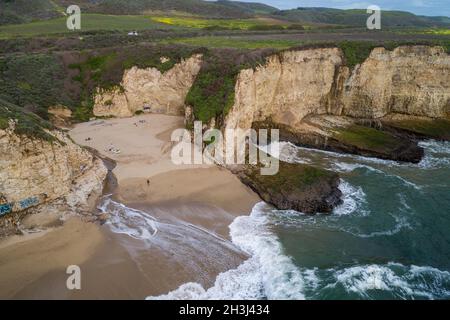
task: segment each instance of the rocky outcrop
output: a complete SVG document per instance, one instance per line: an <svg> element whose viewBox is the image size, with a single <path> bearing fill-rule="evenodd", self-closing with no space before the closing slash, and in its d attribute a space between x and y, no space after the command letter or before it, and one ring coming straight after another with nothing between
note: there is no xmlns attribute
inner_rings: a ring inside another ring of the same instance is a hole
<svg viewBox="0 0 450 320"><path fill-rule="evenodd" d="M57 139L52 142L15 134L12 128L0 131L0 216L5 216L12 212L20 212L43 204L47 204L60 199L73 210L88 208L92 196L100 195L107 170L101 160L95 157L91 153L72 142L66 134L58 131L48 132Z"/></svg>
<svg viewBox="0 0 450 320"><path fill-rule="evenodd" d="M450 56L440 47L408 46L389 51L383 48L375 48L367 60L351 72L345 64L345 59L341 50L337 48L310 49L298 51L288 51L269 57L266 64L255 69L245 69L239 74L235 91L235 103L226 119L226 128L250 128L253 122L271 118L274 122L295 127L308 115L321 115L328 114L373 119L384 117L391 113L397 113L434 118L450 118Z"/></svg>
<svg viewBox="0 0 450 320"><path fill-rule="evenodd" d="M450 56L440 47L408 46L389 51L383 48L375 48L365 62L351 70L346 66L345 57L339 48L325 48L283 52L268 58L266 64L255 69L248 69L241 71L238 77L235 90L235 102L225 120L225 129L239 128L247 129L259 123L269 122L287 129L290 141L298 144L332 150L403 161L419 162L424 152L413 142L393 131L378 133L383 127L383 120L397 114L413 117L422 116L433 122L429 126L437 126L439 121L447 122L450 117ZM372 123L379 120L378 124L369 130L362 129L360 124ZM387 141L386 147L376 145ZM392 120L389 125L396 126Z"/></svg>
<svg viewBox="0 0 450 320"><path fill-rule="evenodd" d="M237 166L231 169L239 177L241 181L252 189L265 201L273 205L280 210L294 210L308 214L323 213L330 213L335 207L341 203L341 198L342 194L338 187L339 185L339 178L338 174L322 169L307 165L286 163L281 161L279 171L276 175L261 175L259 166L245 165Z"/></svg>
<svg viewBox="0 0 450 320"><path fill-rule="evenodd" d="M345 61L341 52L338 48L327 48L297 51L288 51L269 57L266 64L255 69L247 69L240 72L237 80L235 92L235 103L226 119L226 128L236 128L249 129L254 121L263 121L270 117L274 122L295 127L306 116L310 114L327 114L328 100L334 89L336 74L346 72Z"/></svg>
<svg viewBox="0 0 450 320"><path fill-rule="evenodd" d="M183 115L185 98L197 75L201 66L201 55L197 54L188 59L182 61L169 70L164 73L155 68L142 69L135 67L125 71L123 77L121 84L113 89L107 90L98 89L94 99L94 115L101 116L129 117L142 110L154 113L161 113L175 115Z"/></svg>

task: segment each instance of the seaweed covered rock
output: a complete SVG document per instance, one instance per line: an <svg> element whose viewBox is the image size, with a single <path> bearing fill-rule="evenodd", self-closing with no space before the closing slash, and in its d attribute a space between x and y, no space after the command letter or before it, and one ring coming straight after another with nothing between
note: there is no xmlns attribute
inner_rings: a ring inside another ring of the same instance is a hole
<svg viewBox="0 0 450 320"><path fill-rule="evenodd" d="M427 117L413 116L408 116L401 114L392 114L381 119L381 123L386 130L391 130L396 133L405 134L413 138L430 138L443 141L450 141L450 119L432 119Z"/></svg>
<svg viewBox="0 0 450 320"><path fill-rule="evenodd" d="M237 174L241 181L252 189L265 201L273 205L280 210L294 210L308 214L323 213L329 213L338 205L342 202L341 198L342 194L338 187L340 180L338 174L333 172L307 165L301 164L292 164L284 162L280 162L279 172L274 175L260 175L260 166L244 165L232 169L233 172Z"/></svg>

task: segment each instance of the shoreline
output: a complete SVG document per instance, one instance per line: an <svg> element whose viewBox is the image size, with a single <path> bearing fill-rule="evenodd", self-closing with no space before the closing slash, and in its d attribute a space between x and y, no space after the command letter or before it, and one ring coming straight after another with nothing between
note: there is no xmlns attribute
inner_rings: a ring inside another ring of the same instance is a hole
<svg viewBox="0 0 450 320"><path fill-rule="evenodd" d="M89 299L94 298L143 299L148 296L165 294L188 282L197 282L207 287L212 285L218 274L237 267L248 257L230 242L229 227L236 217L249 214L260 198L228 170L214 165L201 165L175 166L170 159L170 135L173 129L183 127L183 117L150 114L121 119L98 120L77 125L69 132L75 142L90 149L105 161L112 162L108 165L109 172L102 198L97 201L98 206L106 194L112 194L111 199L131 208L148 212L161 224L160 238L153 245L151 239L135 239L129 235L113 232L110 224L101 225L84 222L77 218L72 218L58 228L48 229L46 233L21 244L10 244L0 248L0 260L9 259L8 251L14 248L17 256L34 249L35 258L45 253L61 263L56 267L37 269L18 290L15 281L20 278L11 272L7 278L10 282L2 286L7 293L0 291L0 297ZM67 259L59 259L58 253L52 254L46 241L36 248L39 239L56 238L61 234L70 231L74 223L83 230L74 234L81 238L68 238L64 245L55 240L55 245L61 245L69 255L74 251L80 253L74 264L79 264L83 271L84 287L81 291L68 291L65 287L65 265ZM92 239L97 240L89 246L78 248L77 244ZM214 253L205 255L204 246L213 246ZM110 145L121 152L108 152ZM175 240L180 231L183 236L180 240ZM108 214L109 219L117 219Z"/></svg>

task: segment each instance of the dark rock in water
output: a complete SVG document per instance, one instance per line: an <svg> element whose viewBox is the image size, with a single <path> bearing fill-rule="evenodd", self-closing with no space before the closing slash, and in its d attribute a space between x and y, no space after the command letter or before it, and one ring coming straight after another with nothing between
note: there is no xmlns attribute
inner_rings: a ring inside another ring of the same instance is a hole
<svg viewBox="0 0 450 320"><path fill-rule="evenodd" d="M339 184L339 178L338 174L311 166L302 164L292 164L280 161L280 165L279 172L275 175L271 176L267 175L261 175L259 166L244 165L231 169L239 177L241 181L255 191L263 200L281 210L287 210L291 209L308 214L321 213L329 213L338 205L342 202L341 198L342 194L338 188Z"/></svg>

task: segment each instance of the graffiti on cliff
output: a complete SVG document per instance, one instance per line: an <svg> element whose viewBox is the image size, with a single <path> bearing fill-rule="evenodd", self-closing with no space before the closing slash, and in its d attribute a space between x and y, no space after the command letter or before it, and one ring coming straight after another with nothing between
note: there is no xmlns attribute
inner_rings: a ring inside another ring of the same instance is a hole
<svg viewBox="0 0 450 320"><path fill-rule="evenodd" d="M4 215L11 212L13 207L13 205L8 203L4 204L0 204L0 216Z"/></svg>
<svg viewBox="0 0 450 320"><path fill-rule="evenodd" d="M24 210L39 204L40 202L39 197L35 196L34 196L18 201L19 202L5 203L0 203L0 216L6 215L7 214L13 212Z"/></svg>
<svg viewBox="0 0 450 320"><path fill-rule="evenodd" d="M24 210L25 209L29 208L39 203L39 201L37 197L31 197L20 201L19 202L20 209Z"/></svg>

